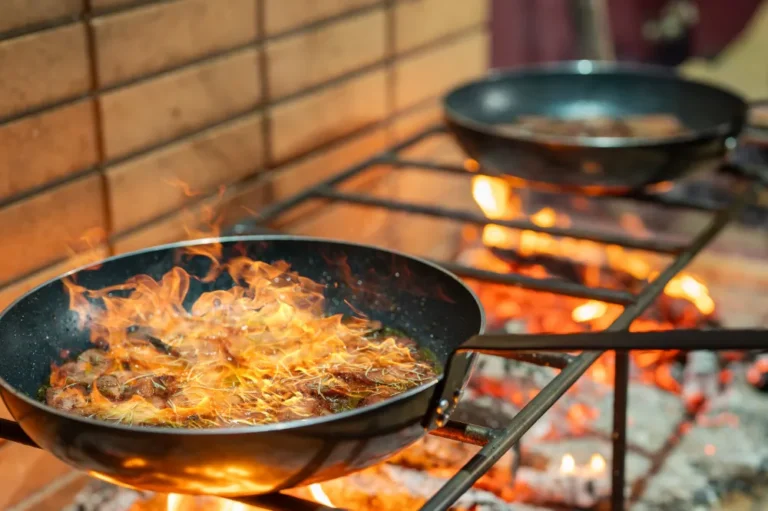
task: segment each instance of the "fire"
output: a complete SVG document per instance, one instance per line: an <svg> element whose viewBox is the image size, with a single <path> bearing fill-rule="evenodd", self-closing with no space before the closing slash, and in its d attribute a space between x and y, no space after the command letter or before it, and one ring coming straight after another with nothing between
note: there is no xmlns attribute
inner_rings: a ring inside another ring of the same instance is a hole
<svg viewBox="0 0 768 511"><path fill-rule="evenodd" d="M576 468L576 464L575 460L573 456L569 454L565 454L561 461L560 469L560 473L566 475L575 473Z"/></svg>
<svg viewBox="0 0 768 511"><path fill-rule="evenodd" d="M168 494L167 501L167 511L182 511L182 508L184 496L177 494Z"/></svg>
<svg viewBox="0 0 768 511"><path fill-rule="evenodd" d="M166 507L166 511L194 511L202 507L207 511L247 511L260 509L240 503L225 499L206 497L200 497L176 494L172 493L167 495Z"/></svg>
<svg viewBox="0 0 768 511"><path fill-rule="evenodd" d="M691 275L685 274L681 274L670 281L665 288L664 293L672 297L681 298L690 301L705 315L709 315L713 313L715 309L715 304L709 293L708 288L701 282Z"/></svg>
<svg viewBox="0 0 768 511"><path fill-rule="evenodd" d="M335 507L327 495L323 490L320 484L314 484L310 485L309 489L313 499L320 504L329 507Z"/></svg>
<svg viewBox="0 0 768 511"><path fill-rule="evenodd" d="M74 412L118 422L188 427L212 427L253 425L325 415L370 404L432 380L436 370L413 341L366 318L325 314L324 287L291 271L285 262L270 264L241 256L220 264L221 247L217 245L191 246L190 255L210 259L212 268L204 275L191 275L177 266L157 280L147 275L137 275L123 284L98 290L88 290L71 280L66 281L72 308L89 328L95 346L68 363L53 367L47 401L54 406L66 406ZM193 280L211 281L226 271L234 284L231 288L202 293L189 308L185 307Z"/></svg>
<svg viewBox="0 0 768 511"><path fill-rule="evenodd" d="M628 274L639 281L652 280L658 273L647 260L647 255L637 251L630 251L618 246L605 246L591 241L566 238L556 238L547 234L524 230L523 232L491 224L483 228L483 242L486 246L513 249L523 256L535 254L548 255L581 263L588 266L584 278L588 285L600 285L599 277L593 276L603 263L612 269ZM475 176L472 181L473 197L488 219L513 219L523 216L519 198L510 184L501 179L484 176ZM715 305L706 286L691 275L683 273L679 275L666 286L665 293L671 297L684 299L694 304L703 315L710 315L715 311ZM571 221L548 206L529 216L531 222L541 227L566 226ZM621 220L625 228L639 236L649 236L640 218L633 215L624 215ZM585 311L574 312L574 321L585 322L593 318L581 319L588 311L596 310L595 318L602 316L604 312L597 302L590 302Z"/></svg>
<svg viewBox="0 0 768 511"><path fill-rule="evenodd" d="M594 453L591 458L589 465L591 472L598 474L602 474L606 469L606 460L598 453Z"/></svg>
<svg viewBox="0 0 768 511"><path fill-rule="evenodd" d="M575 308L572 313L572 319L578 323L585 323L601 317L608 311L608 304L598 301L592 300Z"/></svg>
<svg viewBox="0 0 768 511"><path fill-rule="evenodd" d="M493 219L501 218L506 213L511 195L511 189L500 179L483 176L477 176L473 178L473 196L475 200L481 208L486 217Z"/></svg>
<svg viewBox="0 0 768 511"><path fill-rule="evenodd" d="M490 251L484 248L467 251L466 256L473 265L499 273L514 272L536 278L563 277L576 280L590 286L625 290L635 293L644 285L657 277L659 264L665 262L653 254L595 242L551 235L530 230L520 230L489 224L482 229L482 246L505 251ZM487 283L473 284L493 321L523 320L528 332L565 332L606 329L623 310L622 306L598 301L552 295ZM691 274L681 273L670 281L665 288L659 307L675 319L670 319L649 313L636 319L630 330L639 331L672 329L678 326L695 327L715 313L716 306L705 284ZM488 219L511 220L526 218L515 184L502 179L476 175L472 179L473 198ZM674 351L657 352L632 352L634 364L641 369L639 379L673 392L681 392L681 386L673 375L667 362L678 354ZM527 216L531 223L545 228L570 226L570 218L550 207L545 207ZM610 385L614 376L613 353L608 352L587 372L593 381ZM625 214L618 220L623 229L638 238L652 236L639 217L633 214ZM585 415L583 410L569 410L567 415L571 423L579 423ZM577 210L588 205L576 204Z"/></svg>

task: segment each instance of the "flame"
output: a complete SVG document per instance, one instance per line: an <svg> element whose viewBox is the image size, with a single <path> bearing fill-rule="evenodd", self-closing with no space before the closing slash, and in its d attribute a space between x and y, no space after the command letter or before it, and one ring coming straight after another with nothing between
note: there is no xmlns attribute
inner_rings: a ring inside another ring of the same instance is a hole
<svg viewBox="0 0 768 511"><path fill-rule="evenodd" d="M172 493L167 496L167 503L166 507L167 511L183 511L183 506L182 508L184 497L179 494Z"/></svg>
<svg viewBox="0 0 768 511"><path fill-rule="evenodd" d="M607 312L608 308L606 303L598 301L592 300L575 308L572 312L572 319L578 323L585 323L601 317Z"/></svg>
<svg viewBox="0 0 768 511"><path fill-rule="evenodd" d="M688 274L680 274L671 280L664 289L665 294L677 298L681 298L689 301L695 305L703 315L709 315L713 313L715 309L715 304L709 293L708 287L694 277Z"/></svg>
<svg viewBox="0 0 768 511"><path fill-rule="evenodd" d="M557 215L553 209L546 207L531 216L531 221L535 224L541 227L551 227L555 226L557 219Z"/></svg>
<svg viewBox="0 0 768 511"><path fill-rule="evenodd" d="M600 474L604 473L606 469L606 460L598 453L594 453L591 458L589 465L590 469L593 473Z"/></svg>
<svg viewBox="0 0 768 511"><path fill-rule="evenodd" d="M576 467L576 463L574 457L570 454L565 454L561 460L560 469L560 473L565 475L574 474Z"/></svg>
<svg viewBox="0 0 768 511"><path fill-rule="evenodd" d="M507 209L511 195L511 190L502 179L484 176L475 176L472 180L472 192L474 198L486 217L493 219L501 218L505 213Z"/></svg>
<svg viewBox="0 0 768 511"><path fill-rule="evenodd" d="M648 254L614 245L605 246L592 241L553 237L547 234L527 230L519 231L492 224L484 227L482 239L485 246L513 249L523 256L538 254L567 259L587 265L588 269L584 277L587 285L600 285L598 271L601 264L629 275L639 281L653 280L658 273L648 261ZM488 219L513 219L521 216L520 199L511 185L502 179L476 175L472 179L473 198ZM703 315L711 315L716 308L706 286L692 275L682 272L665 287L665 294L692 302ZM566 226L571 222L567 216L559 214L551 208L545 207L530 216L531 222L541 227ZM621 225L637 237L646 237L650 235L638 216L626 213L620 218Z"/></svg>
<svg viewBox="0 0 768 511"><path fill-rule="evenodd" d="M309 486L309 490L311 494L313 499L318 503L324 506L330 507L334 507L334 505L331 501L327 495L323 490L320 484L314 484Z"/></svg>
<svg viewBox="0 0 768 511"><path fill-rule="evenodd" d="M515 272L535 278L576 278L587 286L626 290L635 293L659 275L658 268L667 261L653 254L585 240L555 236L530 230L520 230L489 224L482 229L482 246L507 250L511 256L503 259L498 252L477 248L463 254L473 265L499 273ZM607 328L623 310L621 306L598 301L559 296L489 283L471 283L489 313L490 320L503 324L511 320L523 322L529 333L548 332L566 333ZM656 307L633 322L630 331L668 330L678 326L695 328L715 313L715 303L703 281L688 273L681 273L668 283ZM509 220L525 218L517 183L478 175L472 177L473 197L486 217L492 220ZM672 371L670 362L679 352L670 350L648 352L634 351L631 355L635 365L641 369L638 378L643 382L656 385L671 392L682 392L681 385ZM588 371L591 381L612 386L614 375L614 354L608 351ZM540 227L570 226L570 218L550 207L543 207L529 216L530 222ZM640 217L626 212L619 219L620 226L637 238L653 236ZM580 430L590 419L592 411L573 405L565 414L572 430ZM507 398L519 405L525 401L514 388L504 393ZM571 204L577 209L586 210L590 204L582 197L575 197ZM757 379L762 376L754 368L748 378ZM665 191L670 185L665 183L658 185L658 191ZM567 271L572 273L552 275L558 271ZM665 311L661 318L658 311Z"/></svg>
<svg viewBox="0 0 768 511"><path fill-rule="evenodd" d="M192 275L177 265L158 280L140 274L119 285L92 291L65 279L71 306L84 326L88 326L95 348L85 351L72 360L52 367L47 403L72 412L118 422L183 427L212 427L254 425L326 415L370 404L432 380L436 369L410 339L362 316L325 315L324 287L291 271L286 262L267 263L240 256L220 263L221 246L214 244L190 247L189 255L210 260L210 269L203 275ZM194 280L211 281L225 272L234 284L231 288L204 292L187 308L189 290Z"/></svg>
<svg viewBox="0 0 768 511"><path fill-rule="evenodd" d="M193 511L200 508L199 504L205 503L204 507L206 511L243 511L256 510L261 508L252 507L241 503L219 498L201 497L171 493L167 495L166 507L166 511Z"/></svg>

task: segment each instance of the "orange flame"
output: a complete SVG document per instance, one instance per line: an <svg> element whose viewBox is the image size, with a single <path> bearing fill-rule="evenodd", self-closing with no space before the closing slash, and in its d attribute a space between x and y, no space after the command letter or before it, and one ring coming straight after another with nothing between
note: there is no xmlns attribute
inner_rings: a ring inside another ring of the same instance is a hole
<svg viewBox="0 0 768 511"><path fill-rule="evenodd" d="M594 453L591 458L589 466L591 471L596 474L601 474L605 472L606 468L606 460L598 453Z"/></svg>
<svg viewBox="0 0 768 511"><path fill-rule="evenodd" d="M560 473L566 475L575 473L576 468L576 463L574 457L570 454L565 454L561 461L560 469Z"/></svg>
<svg viewBox="0 0 768 511"><path fill-rule="evenodd" d="M608 308L606 303L598 301L592 300L575 308L572 312L572 319L578 323L585 323L601 317L606 313Z"/></svg>
<svg viewBox="0 0 768 511"><path fill-rule="evenodd" d="M206 511L255 511L261 508L252 507L241 503L219 498L203 497L190 496L171 493L167 495L166 507L166 511L193 511L199 509L201 503L205 502L204 507Z"/></svg>
<svg viewBox="0 0 768 511"><path fill-rule="evenodd" d="M483 228L482 240L485 246L516 249L522 255L540 254L573 260L595 268L602 262L611 268L628 274L639 281L652 280L658 273L647 260L648 255L638 251L631 251L615 245L605 246L591 241L568 238L556 238L547 234L530 231L519 231L495 225L489 225ZM475 175L472 180L473 198L488 219L512 219L521 216L520 200L509 183L501 179ZM684 299L694 304L703 315L710 315L715 311L715 305L705 285L690 274L681 273L666 286L664 293L672 297ZM532 222L542 228L568 224L569 220L565 215L559 215L551 208L544 208L529 217ZM648 237L649 233L639 217L630 214L622 216L621 221L625 228L639 237ZM585 279L589 285L596 285L600 282L589 282L591 276L587 274Z"/></svg>
<svg viewBox="0 0 768 511"><path fill-rule="evenodd" d="M711 315L715 310L715 304L709 293L708 287L694 277L688 274L680 274L671 280L664 289L665 294L673 297L687 300L694 304L703 315Z"/></svg>
<svg viewBox="0 0 768 511"><path fill-rule="evenodd" d="M313 499L320 504L329 507L334 507L334 505L329 498L322 488L320 484L314 484L309 486L309 490L311 494Z"/></svg>
<svg viewBox="0 0 768 511"><path fill-rule="evenodd" d="M222 248L202 245L189 252L212 260L211 270L203 277L196 277L176 266L158 281L147 275L137 275L123 284L92 291L65 279L72 310L77 312L82 326L90 326L91 341L100 349L89 349L70 362L53 366L47 398L49 404L72 412L118 422L184 427L211 427L253 425L325 415L373 403L434 379L437 370L412 341L363 317L325 316L324 286L291 272L286 262L270 264L240 256L220 265L216 256ZM211 280L226 271L235 286L201 294L189 308L185 307L192 279Z"/></svg>
<svg viewBox="0 0 768 511"><path fill-rule="evenodd" d="M506 213L509 203L511 195L511 190L501 179L484 176L476 176L472 178L473 187L472 185L473 197L482 210L486 217L493 219L501 218Z"/></svg>
<svg viewBox="0 0 768 511"><path fill-rule="evenodd" d="M572 262L585 285L624 289L633 285L639 286L658 277L656 266L664 262L660 257L656 263L654 255L613 245L550 235L527 230L520 231L491 224L482 229L483 246L513 250L522 257L545 256ZM501 320L525 318L527 308L545 308L553 312L540 318L536 314L526 325L530 332L569 332L606 329L623 310L621 306L593 300L587 301L485 283L474 285L490 314ZM516 192L516 184L500 179L473 175L473 197L487 218L509 220L524 217L520 197ZM679 325L690 326L715 312L715 305L705 284L691 274L683 273L671 280L664 290L666 298L685 300L691 304L690 308L682 307ZM676 355L676 351L632 352L633 361L641 368L640 379L647 383L654 383L672 392L681 392L680 384L673 375L667 362ZM551 277L548 269L541 265L522 265L506 261L483 249L475 249L466 253L474 265L499 273L518 272L536 278ZM593 381L611 385L614 377L613 353L604 354L587 372ZM570 218L546 206L530 216L530 221L539 227L568 226ZM639 217L633 214L625 214L619 219L622 227L636 237L647 237L651 235ZM632 324L631 331L643 331L673 329L675 325L653 318L641 317ZM590 411L574 406L567 415L572 428L578 429ZM515 392L511 392L508 398L514 401ZM616 270L607 273L602 268ZM627 285L625 277L632 277Z"/></svg>

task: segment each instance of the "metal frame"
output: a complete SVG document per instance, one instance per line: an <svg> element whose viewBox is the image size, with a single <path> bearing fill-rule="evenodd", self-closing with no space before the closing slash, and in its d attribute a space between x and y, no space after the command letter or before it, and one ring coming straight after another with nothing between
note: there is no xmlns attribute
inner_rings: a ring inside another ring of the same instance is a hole
<svg viewBox="0 0 768 511"><path fill-rule="evenodd" d="M515 220L491 220L481 215L442 207L428 206L339 191L336 186L378 165L387 165L398 171L409 168L470 176L484 173L472 173L462 167L408 159L400 156L401 152L431 137L444 134L446 129L438 125L424 130L378 155L337 174L294 196L265 208L258 217L232 227L232 234L243 234L259 229L288 211L312 199L325 199L435 217L483 226L493 224L511 228L598 242L675 256L672 262L637 294L606 288L595 288L557 278L536 278L520 275L483 270L456 263L437 261L440 265L461 277L619 304L625 307L623 312L607 329L611 331L627 330L633 321L643 313L663 291L667 283L676 275L734 219L748 203L752 202L759 188L757 183L740 183L732 202L724 207L695 200L675 199L662 195L638 194L633 199L666 207L691 209L713 213L712 221L688 243L681 245L650 239L643 239L570 228L546 228L527 221ZM553 366L562 370L502 429L490 429L468 424L452 422L431 434L484 446L481 450L422 507L422 511L446 510L460 498L502 455L515 446L529 429L584 373L605 352L585 352L577 356L548 352L521 352L516 359L532 364ZM612 479L611 508L616 511L625 510L625 461L627 445L627 409L629 374L629 352L616 352L614 388ZM238 499L242 502L268 509L292 509L321 510L329 508L310 502L279 494Z"/></svg>

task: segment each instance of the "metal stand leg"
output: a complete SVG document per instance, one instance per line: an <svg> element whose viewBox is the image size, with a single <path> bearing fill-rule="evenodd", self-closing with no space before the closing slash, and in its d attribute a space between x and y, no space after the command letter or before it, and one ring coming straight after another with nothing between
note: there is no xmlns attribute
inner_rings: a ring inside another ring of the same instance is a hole
<svg viewBox="0 0 768 511"><path fill-rule="evenodd" d="M615 357L614 398L612 448L612 479L611 510L616 511L625 511L625 461L627 442L627 416L629 369L629 351L617 351Z"/></svg>

